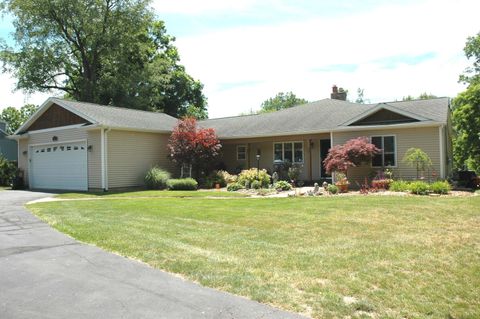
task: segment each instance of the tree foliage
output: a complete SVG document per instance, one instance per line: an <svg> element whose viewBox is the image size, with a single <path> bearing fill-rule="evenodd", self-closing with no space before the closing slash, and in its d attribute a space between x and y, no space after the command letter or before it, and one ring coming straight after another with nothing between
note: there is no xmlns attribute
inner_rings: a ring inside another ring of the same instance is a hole
<svg viewBox="0 0 480 319"><path fill-rule="evenodd" d="M402 161L408 165L409 166L416 169L417 179L419 178L419 173L420 171L424 172L424 171L432 166L432 162L430 158L427 153L426 153L422 150L418 148L409 148L406 152Z"/></svg>
<svg viewBox="0 0 480 319"><path fill-rule="evenodd" d="M421 93L418 97L410 96L412 95L404 96L402 99L402 101L422 100L425 100L437 98L438 97L430 93L424 92L425 93Z"/></svg>
<svg viewBox="0 0 480 319"><path fill-rule="evenodd" d="M459 94L452 102L453 113L452 120L456 135L454 143L454 155L455 163L458 168L468 168L480 173L480 32L476 36L468 38L464 50L467 58L473 60L473 65L465 70L464 74L460 76L460 81L468 84L467 89Z"/></svg>
<svg viewBox="0 0 480 319"><path fill-rule="evenodd" d="M182 120L179 120L169 139L168 147L170 154L170 158L173 162L182 167L187 166L193 167L197 171L202 168L206 167L218 157L221 147L220 142L213 128L198 128L196 119L192 118L186 118Z"/></svg>
<svg viewBox="0 0 480 319"><path fill-rule="evenodd" d="M12 72L17 80L16 88L29 92L57 90L65 92L66 96L82 101L163 112L175 116L185 115L189 106L193 105L202 110L206 110L206 100L202 93L203 85L185 72L185 68L179 64L180 57L176 48L173 44L175 38L167 34L164 22L157 19L149 6L151 0L95 0L89 1L67 0L2 0L1 4L3 12L13 16L15 29L14 37L15 47L3 46L0 55L5 71Z"/></svg>
<svg viewBox="0 0 480 319"><path fill-rule="evenodd" d="M260 113L272 112L302 104L308 103L308 101L302 98L297 97L294 93L290 92L279 92L275 97L267 99L261 104L261 108Z"/></svg>
<svg viewBox="0 0 480 319"><path fill-rule="evenodd" d="M367 103L367 101L364 97L364 89L358 88L357 91L357 97L355 101L355 103L363 104Z"/></svg>
<svg viewBox="0 0 480 319"><path fill-rule="evenodd" d="M2 110L0 114L0 119L7 123L7 134L12 134L32 115L38 108L38 106L31 104L26 104L19 109L12 107L8 107Z"/></svg>
<svg viewBox="0 0 480 319"><path fill-rule="evenodd" d="M371 160L373 156L379 153L381 151L374 144L370 143L368 137L357 137L359 138L352 139L341 145L334 145L329 151L327 156L324 161L325 168L327 173L340 172L346 175L349 168L359 166L360 164Z"/></svg>

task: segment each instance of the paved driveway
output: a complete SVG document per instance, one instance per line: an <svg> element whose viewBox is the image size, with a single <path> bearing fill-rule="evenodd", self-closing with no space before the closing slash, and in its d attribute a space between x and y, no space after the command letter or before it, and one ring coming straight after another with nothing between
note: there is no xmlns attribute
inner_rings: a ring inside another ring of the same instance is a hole
<svg viewBox="0 0 480 319"><path fill-rule="evenodd" d="M98 248L80 243L53 229L26 211L23 206L27 201L48 196L48 194L22 191L0 191L0 315L1 319L14 318L302 318L295 315L239 297L200 286L142 264L104 251Z"/></svg>

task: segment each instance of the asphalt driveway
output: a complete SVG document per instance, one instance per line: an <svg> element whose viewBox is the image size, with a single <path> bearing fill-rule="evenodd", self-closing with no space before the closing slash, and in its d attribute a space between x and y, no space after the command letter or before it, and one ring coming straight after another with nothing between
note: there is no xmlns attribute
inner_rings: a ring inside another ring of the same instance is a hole
<svg viewBox="0 0 480 319"><path fill-rule="evenodd" d="M183 280L171 274L153 269L144 264L106 252L96 247L80 243L69 237L53 229L29 213L23 206L26 202L48 196L50 194L24 191L0 191L0 318L16 318L304 318L297 315L289 313L236 296L200 286L194 283Z"/></svg>

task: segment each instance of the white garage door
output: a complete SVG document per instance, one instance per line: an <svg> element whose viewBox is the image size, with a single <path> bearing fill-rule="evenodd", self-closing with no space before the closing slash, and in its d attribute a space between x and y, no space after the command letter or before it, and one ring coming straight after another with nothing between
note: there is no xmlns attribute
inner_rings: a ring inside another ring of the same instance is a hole
<svg viewBox="0 0 480 319"><path fill-rule="evenodd" d="M30 187L38 189L54 189L77 190L88 190L87 173L87 148L85 142L74 142L68 143L36 146L32 146L30 152Z"/></svg>

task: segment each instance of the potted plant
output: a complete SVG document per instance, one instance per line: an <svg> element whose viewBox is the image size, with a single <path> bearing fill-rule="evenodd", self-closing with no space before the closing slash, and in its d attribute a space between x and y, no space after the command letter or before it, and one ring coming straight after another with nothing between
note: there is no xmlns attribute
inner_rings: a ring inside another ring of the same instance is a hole
<svg viewBox="0 0 480 319"><path fill-rule="evenodd" d="M344 193L348 192L349 182L345 174L343 173L338 173L338 172L334 175L336 176L336 180L335 185L338 187L339 191L339 192Z"/></svg>

